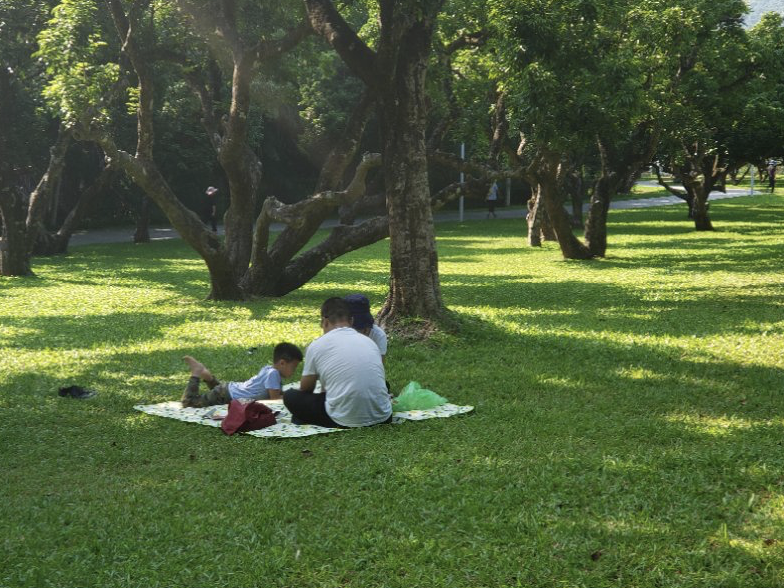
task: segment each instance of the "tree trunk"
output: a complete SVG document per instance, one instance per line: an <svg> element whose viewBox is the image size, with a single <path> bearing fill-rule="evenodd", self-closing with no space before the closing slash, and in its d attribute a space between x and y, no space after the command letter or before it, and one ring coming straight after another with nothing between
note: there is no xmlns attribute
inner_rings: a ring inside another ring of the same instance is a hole
<svg viewBox="0 0 784 588"><path fill-rule="evenodd" d="M137 244L150 242L149 226L150 208L150 199L145 195L143 195L141 201L139 210L136 216L136 226L132 241Z"/></svg>
<svg viewBox="0 0 784 588"><path fill-rule="evenodd" d="M39 233L34 253L35 255L46 256L62 254L67 252L70 238L80 222L99 196L103 195L108 188L115 175L113 167L107 165L92 184L82 192L76 204L66 217L58 231L54 232L47 232Z"/></svg>
<svg viewBox="0 0 784 588"><path fill-rule="evenodd" d="M209 299L242 300L245 294L234 276L233 267L218 237L204 225L195 213L183 205L170 188L153 161L136 157L118 149L109 134L95 134L91 138L100 144L111 161L126 173L163 212L183 239L202 257L207 265L212 283Z"/></svg>
<svg viewBox="0 0 784 588"><path fill-rule="evenodd" d="M589 206L588 216L585 226L585 242L592 257L605 257L607 248L607 224L609 208L613 197L620 192L629 193L645 165L652 160L660 135L660 129L645 121L640 123L624 141L612 140L597 136L597 146L601 164L601 174L595 183ZM679 197L684 198L681 190L677 190L666 184L661 175L661 171L657 165L656 171L660 184Z"/></svg>
<svg viewBox="0 0 784 588"><path fill-rule="evenodd" d="M115 167L111 165L107 165L101 172L98 177L87 189L83 191L74 207L69 213L60 228L54 236L55 237L56 249L51 253L66 253L70 238L76 228L95 203L99 197L103 196L109 188L116 177Z"/></svg>
<svg viewBox="0 0 784 588"><path fill-rule="evenodd" d="M438 318L444 310L440 289L434 227L431 209L423 128L402 120L397 125L391 116L386 122L386 139L384 143L384 173L390 222L390 255L391 261L390 292L379 316L382 322L389 323L405 317L415 317Z"/></svg>
<svg viewBox="0 0 784 588"><path fill-rule="evenodd" d="M232 84L232 99L224 141L219 153L219 159L228 179L230 195L230 205L224 216L225 246L235 274L235 280L239 281L249 266L252 251L254 219L256 203L257 189L261 174L257 159L248 146L247 140L250 103L250 86L256 60L253 52L235 54L235 61Z"/></svg>
<svg viewBox="0 0 784 588"><path fill-rule="evenodd" d="M211 280L210 299L229 300L239 300L244 298L244 293L238 282L236 264L216 236L204 226L200 219L177 198L160 172L154 161L153 150L155 136L153 111L155 78L152 65L142 53L133 34L135 27L131 26L120 0L106 0L121 41L137 75L139 94L137 113L137 146L135 156L119 149L107 130L98 127L90 129L93 139L100 144L109 159L117 164L160 208L183 239L201 255L207 265ZM229 126L237 122L230 119Z"/></svg>
<svg viewBox="0 0 784 588"><path fill-rule="evenodd" d="M590 251L573 234L568 215L563 206L563 200L558 191L559 157L555 154L548 154L541 158L541 164L537 170L541 187L542 199L547 213L555 233L564 258L569 259L588 259L592 257Z"/></svg>
<svg viewBox="0 0 784 588"><path fill-rule="evenodd" d="M686 186L685 194L678 194L677 196L683 199L687 204L687 219L694 219L693 210L695 198L694 191L690 188Z"/></svg>
<svg viewBox="0 0 784 588"><path fill-rule="evenodd" d="M250 268L241 283L245 292L256 295L281 296L300 286L313 277L331 261L347 252L382 239L388 235L388 220L384 217L356 225L335 227L327 238L318 245L293 258L307 243L327 216L339 206L353 203L365 193L367 176L370 170L381 166L381 157L377 154L366 154L356 169L352 180L344 191L327 191L287 206L272 197L267 198L256 221ZM285 224L286 228L279 234L272 247L268 246L270 226L273 221ZM332 162L338 162L341 158L331 157ZM348 158L350 152L344 152Z"/></svg>
<svg viewBox="0 0 784 588"><path fill-rule="evenodd" d="M542 206L540 210L541 221L540 224L540 237L542 241L557 241L557 236L555 230L547 212L546 207Z"/></svg>
<svg viewBox="0 0 784 588"><path fill-rule="evenodd" d="M443 0L379 0L380 33L376 52L369 48L341 16L329 0L304 0L314 30L330 43L353 73L363 80L379 102L379 121L382 137L384 178L390 222L390 292L378 317L386 325L408 317L430 319L439 319L445 311L441 296L428 176L425 130L427 120L425 79L436 18Z"/></svg>
<svg viewBox="0 0 784 588"><path fill-rule="evenodd" d="M72 133L61 124L56 142L50 149L50 160L47 168L36 187L30 195L26 221L26 247L28 256L32 256L40 233L46 233L43 217L51 199L54 189L59 182L65 165L65 159L68 148L72 141Z"/></svg>
<svg viewBox="0 0 784 588"><path fill-rule="evenodd" d="M592 257L603 257L606 255L607 243L607 219L611 197L613 192L610 186L610 179L604 173L596 182L590 202L588 216L585 228L585 242Z"/></svg>
<svg viewBox="0 0 784 588"><path fill-rule="evenodd" d="M582 168L578 168L574 173L573 183L571 193L572 219L572 225L576 228L583 228L584 223L583 218L584 183L584 180Z"/></svg>
<svg viewBox="0 0 784 588"><path fill-rule="evenodd" d="M244 293L237 283L232 265L227 259L219 257L213 257L215 258L205 259L208 269L210 277L210 292L206 299L213 300L241 300L245 299Z"/></svg>
<svg viewBox="0 0 784 588"><path fill-rule="evenodd" d="M379 116L383 148L383 171L389 216L390 252L390 292L378 316L381 324L390 324L409 317L439 319L445 312L441 294L428 173L426 138L427 111L425 82L433 30L440 2L399 2L385 0L380 3L383 32L379 48L380 65L376 81L381 90L378 97L380 103Z"/></svg>
<svg viewBox="0 0 784 588"><path fill-rule="evenodd" d="M2 223L2 229L0 243L0 275L7 276L24 276L33 275L30 264L30 256L27 249L27 242L26 217L28 208L26 199L18 191L11 188L6 188L0 194L0 219Z"/></svg>
<svg viewBox="0 0 784 588"><path fill-rule="evenodd" d="M11 77L11 70L3 60L0 64L0 276L19 276L32 275L29 257L26 246L26 225L27 201L16 188L16 171L11 159L12 145L7 134L16 115L14 108L15 103Z"/></svg>
<svg viewBox="0 0 784 588"><path fill-rule="evenodd" d="M531 191L531 196L527 204L528 211L527 218L528 231L527 240L528 245L532 247L541 247L542 242L541 237L541 216L543 212L543 206L541 200L541 188L537 185L533 185Z"/></svg>
<svg viewBox="0 0 784 588"><path fill-rule="evenodd" d="M57 140L50 150L50 160L47 168L37 185L28 198L22 196L18 190L8 188L0 197L4 201L0 206L5 226L5 237L2 247L3 267L0 271L3 275L32 275L30 260L39 241L39 236L47 234L44 224L43 217L49 203L54 188L59 182L65 162L65 156L72 139L71 132L61 125Z"/></svg>
<svg viewBox="0 0 784 588"><path fill-rule="evenodd" d="M691 205L691 215L694 221L696 231L713 231L714 228L709 217L709 206L707 194L704 190L697 190Z"/></svg>

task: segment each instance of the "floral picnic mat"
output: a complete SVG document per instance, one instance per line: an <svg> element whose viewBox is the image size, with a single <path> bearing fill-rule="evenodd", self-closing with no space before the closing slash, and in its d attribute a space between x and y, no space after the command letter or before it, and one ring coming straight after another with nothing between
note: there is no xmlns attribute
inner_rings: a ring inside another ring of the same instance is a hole
<svg viewBox="0 0 784 588"><path fill-rule="evenodd" d="M179 401L171 401L155 404L133 406L134 409L148 414L215 427L220 427L222 418L226 415L227 409L225 405L214 406L205 408L183 408ZM327 428L313 425L295 425L291 423L291 415L280 400L266 400L262 402L267 405L274 411L280 411L277 417L277 424L266 428L248 432L244 434L260 437L302 437L319 434L350 430L346 429ZM434 418L443 418L468 413L474 410L474 406L461 406L447 403L441 406L427 410L418 410L393 413L392 424L397 424L407 421L416 421Z"/></svg>

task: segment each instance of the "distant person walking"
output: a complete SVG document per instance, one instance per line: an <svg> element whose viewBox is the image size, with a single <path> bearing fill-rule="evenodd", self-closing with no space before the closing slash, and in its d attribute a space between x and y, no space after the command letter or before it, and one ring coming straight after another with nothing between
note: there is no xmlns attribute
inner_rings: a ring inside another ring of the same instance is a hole
<svg viewBox="0 0 784 588"><path fill-rule="evenodd" d="M217 197L218 189L210 185L205 192L205 196L202 209L202 217L203 221L206 225L211 226L213 232L217 232Z"/></svg>
<svg viewBox="0 0 784 588"><path fill-rule="evenodd" d="M773 193L775 189L776 174L777 166L777 162L774 160L770 160L767 170L768 179L768 183L771 193Z"/></svg>
<svg viewBox="0 0 784 588"><path fill-rule="evenodd" d="M487 218L491 217L496 218L495 207L497 203L498 197L498 187L497 182L493 182L489 190L486 200L488 204L488 209Z"/></svg>

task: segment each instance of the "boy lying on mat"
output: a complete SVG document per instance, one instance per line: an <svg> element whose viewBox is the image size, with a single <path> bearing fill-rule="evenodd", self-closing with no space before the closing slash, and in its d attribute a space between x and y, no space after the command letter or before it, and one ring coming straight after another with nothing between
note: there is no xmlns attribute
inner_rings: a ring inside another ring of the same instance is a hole
<svg viewBox="0 0 784 588"><path fill-rule="evenodd" d="M244 382L236 382L220 383L204 365L188 355L182 358L190 366L191 376L181 400L182 407L203 407L219 404L227 404L233 399L249 399L276 400L281 398L282 379L292 376L303 357L301 350L295 345L288 343L280 343L273 349L273 363L262 368L257 375ZM202 380L207 384L209 391L203 394L198 391Z"/></svg>

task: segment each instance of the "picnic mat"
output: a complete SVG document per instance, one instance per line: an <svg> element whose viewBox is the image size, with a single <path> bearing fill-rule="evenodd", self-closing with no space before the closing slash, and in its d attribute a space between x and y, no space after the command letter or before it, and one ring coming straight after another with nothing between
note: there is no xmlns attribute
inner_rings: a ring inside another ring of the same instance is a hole
<svg viewBox="0 0 784 588"><path fill-rule="evenodd" d="M179 401L170 401L156 404L133 406L134 409L148 414L215 427L220 427L222 418L227 412L227 405L221 405L202 408L183 408ZM275 411L281 411L277 416L277 424L269 427L244 433L248 435L259 437L302 437L319 434L350 430L346 429L329 428L312 425L295 425L291 423L291 414L284 406L282 400L266 400L261 401ZM426 410L417 410L393 413L392 424L397 424L407 421L416 421L434 418L444 418L473 411L474 406L461 406L448 403L435 408Z"/></svg>

